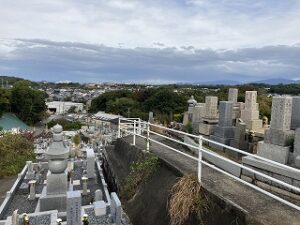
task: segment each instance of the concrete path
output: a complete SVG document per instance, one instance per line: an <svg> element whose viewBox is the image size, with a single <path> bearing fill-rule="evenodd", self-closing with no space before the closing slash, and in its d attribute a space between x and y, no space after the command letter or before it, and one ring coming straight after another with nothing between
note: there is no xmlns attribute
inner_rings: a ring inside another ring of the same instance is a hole
<svg viewBox="0 0 300 225"><path fill-rule="evenodd" d="M202 180L202 184L204 188L224 201L229 205L245 214L247 220L257 222L253 224L276 225L300 225L300 212L285 205L229 177L206 166L203 166ZM194 160L184 156L158 144L152 142L149 150L176 168L184 174L196 173L197 169L197 162ZM184 150L181 145L164 139L160 137L151 135L151 138L179 149ZM146 148L145 139L137 137L136 142L136 146L142 149ZM132 136L128 136L123 139L132 144Z"/></svg>
<svg viewBox="0 0 300 225"><path fill-rule="evenodd" d="M14 183L17 178L17 176L10 176L12 177L8 177L1 179L0 180L0 205L1 205L6 195L6 192L10 190Z"/></svg>

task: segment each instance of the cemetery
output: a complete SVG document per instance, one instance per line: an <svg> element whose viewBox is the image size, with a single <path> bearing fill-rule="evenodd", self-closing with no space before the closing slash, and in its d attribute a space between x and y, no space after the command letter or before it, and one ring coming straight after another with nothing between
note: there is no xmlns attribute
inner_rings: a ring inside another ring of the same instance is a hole
<svg viewBox="0 0 300 225"><path fill-rule="evenodd" d="M229 88L227 101L221 101L215 96L206 96L203 103L197 102L192 95L187 102L188 110L184 113L183 126L191 125L193 131L189 133L180 128L170 129L156 122L154 112L149 112L149 122L143 121L139 118L126 118L100 112L91 117L80 130L67 132L58 124L47 131L48 135L35 140L35 148L36 162L28 161L6 196L0 208L0 225L33 224L71 224L75 225L90 224L154 224L158 221L164 224L168 221L167 203L170 190L179 176L198 173L198 179L207 195L210 196L216 218L212 220L210 212L206 216L209 224L219 223L221 218L229 222L237 217L241 224L249 224L242 218L250 216L250 221L258 221L262 224L276 224L276 216L271 209L266 218L274 218L269 221L264 221L265 214L261 213L252 218L253 214L257 213L256 208L261 209L274 200L272 198L262 197L252 190L248 190L245 186L232 180L232 176L243 183L254 185L272 193L279 193L281 197L291 199L294 208L299 208L300 180L300 124L299 120L300 100L299 96L273 96L270 124L267 118L261 118L256 91L245 91L245 102L238 102L238 88ZM133 164L152 154L159 156L159 171L155 171L149 181L142 183L139 191L128 200L124 199L124 182L129 175ZM293 224L297 218L294 210L276 203L271 204L275 211L280 209ZM180 153L194 160L203 159L202 163L181 159ZM226 174L215 174L208 165ZM80 136L79 144L72 140L76 134ZM171 155L170 150L177 152L176 156ZM238 206L244 206L245 212L241 210ZM213 186L207 179L215 182ZM126 211L123 210L120 199ZM177 143L170 144L173 140Z"/></svg>
<svg viewBox="0 0 300 225"><path fill-rule="evenodd" d="M121 203L116 193L109 193L106 181L103 174L101 157L103 148L94 149L92 145L86 145L81 148L79 157L71 157L71 146L63 134L62 126L57 125L52 128L53 138L41 143L40 150L37 155L37 162L28 161L12 187L8 192L0 208L0 225L34 224L39 225L70 224L74 225L85 224L119 224L130 224L129 220L122 209Z"/></svg>
<svg viewBox="0 0 300 225"><path fill-rule="evenodd" d="M199 103L192 97L188 102L188 110L185 114L183 124L191 123L198 129L193 129L193 133L205 136L213 141L234 147L248 153L252 153L270 160L289 166L291 168L282 168L271 164L271 163L238 153L234 153L212 143L207 146L216 151L221 151L229 157L233 157L238 161L242 161L243 165L252 168L295 186L300 187L300 171L292 168L300 168L300 157L299 153L300 143L300 125L299 120L300 100L300 96L272 96L272 107L270 125L267 118L260 118L259 113L259 105L257 102L257 91L246 91L245 96L245 102L237 102L238 89L234 88L229 88L228 93L228 101L221 101L218 103L217 97L210 96L206 98L205 103ZM261 177L247 171L241 170L240 175L246 179L250 178L256 180L285 189L281 186L267 181ZM185 141L192 143L186 136ZM209 116L214 118L214 120L208 120ZM198 106L201 104L204 110Z"/></svg>

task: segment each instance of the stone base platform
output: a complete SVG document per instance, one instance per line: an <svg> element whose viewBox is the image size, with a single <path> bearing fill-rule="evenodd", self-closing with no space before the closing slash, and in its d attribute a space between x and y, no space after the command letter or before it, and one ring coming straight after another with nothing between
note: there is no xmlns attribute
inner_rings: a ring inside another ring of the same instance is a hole
<svg viewBox="0 0 300 225"><path fill-rule="evenodd" d="M256 159L250 156L246 156L242 158L242 161L243 165L247 166L260 172L275 178L282 181L300 188L300 170L297 172L284 168L278 166L262 160ZM256 179L263 182L268 184L274 186L290 191L292 191L287 188L282 186L261 176L255 174L244 169L242 171L243 176L244 175L250 177L253 179ZM296 194L300 194L300 193L296 193Z"/></svg>
<svg viewBox="0 0 300 225"><path fill-rule="evenodd" d="M257 147L257 153L258 155L275 161L283 164L287 164L289 156L290 148L289 146L282 146L266 143L263 141L259 141Z"/></svg>
<svg viewBox="0 0 300 225"><path fill-rule="evenodd" d="M225 138L212 135L210 137L211 140L227 145L229 145L229 144L232 139L233 138ZM224 148L218 145L212 144L214 143L209 143L209 146L215 149L223 151L224 149Z"/></svg>
<svg viewBox="0 0 300 225"><path fill-rule="evenodd" d="M39 207L40 205L39 211L58 210L59 212L61 211L65 211L66 209L66 194L59 194L51 195L47 195L47 187L44 187L39 200Z"/></svg>
<svg viewBox="0 0 300 225"><path fill-rule="evenodd" d="M213 134L214 132L214 130L216 126L216 124L210 124L204 123L200 123L199 126L199 132L200 134L208 136Z"/></svg>

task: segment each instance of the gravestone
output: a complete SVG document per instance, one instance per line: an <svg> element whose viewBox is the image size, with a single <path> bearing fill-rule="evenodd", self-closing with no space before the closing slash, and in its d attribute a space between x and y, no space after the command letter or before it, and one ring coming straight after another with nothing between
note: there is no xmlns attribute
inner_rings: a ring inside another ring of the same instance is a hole
<svg viewBox="0 0 300 225"><path fill-rule="evenodd" d="M200 124L199 125L199 133L203 135L209 135L213 134L215 128L218 122L218 97L214 96L206 96L205 101L205 113Z"/></svg>
<svg viewBox="0 0 300 225"><path fill-rule="evenodd" d="M80 191L69 191L68 190L66 200L67 198L67 224L70 225L81 225L81 195Z"/></svg>
<svg viewBox="0 0 300 225"><path fill-rule="evenodd" d="M245 96L245 103L242 110L241 111L241 119L246 123L246 127L247 129L259 132L262 132L262 120L259 119L259 106L257 102L257 92L255 91L246 91Z"/></svg>
<svg viewBox="0 0 300 225"><path fill-rule="evenodd" d="M219 111L219 120L218 124L215 128L214 130L214 134L210 136L210 139L217 142L224 144L229 145L234 136L234 128L232 125L232 120L233 102L227 101L222 101L220 102ZM224 148L214 144L209 144L213 147L222 150Z"/></svg>
<svg viewBox="0 0 300 225"><path fill-rule="evenodd" d="M82 177L82 195L84 196L88 194L88 183L87 185L88 178L86 177Z"/></svg>
<svg viewBox="0 0 300 225"><path fill-rule="evenodd" d="M298 128L297 128L295 132L294 145L294 153L293 153L295 161L295 166L298 168L300 168L300 127Z"/></svg>
<svg viewBox="0 0 300 225"><path fill-rule="evenodd" d="M18 208L16 211L15 209L12 215L12 225L19 225L19 219Z"/></svg>
<svg viewBox="0 0 300 225"><path fill-rule="evenodd" d="M35 189L36 181L34 180L30 180L28 184L29 184L29 200L35 200L36 198L36 193Z"/></svg>
<svg viewBox="0 0 300 225"><path fill-rule="evenodd" d="M293 97L292 112L291 125L291 129L295 129L294 130L300 127L300 96L295 96Z"/></svg>
<svg viewBox="0 0 300 225"><path fill-rule="evenodd" d="M188 106L188 111L184 113L183 124L185 126L189 123L191 123L193 128L193 132L196 133L200 132L199 131L199 124L200 124L202 120L202 116L203 118L205 114L205 103L197 103L197 102L192 95L188 101L187 100Z"/></svg>
<svg viewBox="0 0 300 225"><path fill-rule="evenodd" d="M52 128L53 134L53 141L50 145L46 153L46 157L48 160L48 167L49 169L47 175L47 184L44 188L41 194L40 201L40 211L55 210L65 210L66 198L66 193L68 189L67 163L69 155L69 150L66 146L63 140L62 126L57 124Z"/></svg>
<svg viewBox="0 0 300 225"><path fill-rule="evenodd" d="M233 107L232 118L235 126L236 120L236 119L240 118L241 114L242 103L240 102L238 102L238 89L236 88L229 88L228 93L228 101L234 102L233 103Z"/></svg>
<svg viewBox="0 0 300 225"><path fill-rule="evenodd" d="M122 211L121 207L121 203L116 193L114 192L112 193L111 194L111 218L113 223L117 225L121 225L121 215Z"/></svg>
<svg viewBox="0 0 300 225"><path fill-rule="evenodd" d="M27 166L28 170L27 169L26 179L34 179L34 173L32 161L28 161L26 162Z"/></svg>
<svg viewBox="0 0 300 225"><path fill-rule="evenodd" d="M87 172L87 177L90 178L94 178L95 176L95 159L96 157L93 149L91 148L87 148L86 151L87 165L86 163L87 169L86 168Z"/></svg>
<svg viewBox="0 0 300 225"><path fill-rule="evenodd" d="M95 192L95 201L99 201L103 200L103 194L101 190L99 189L98 188Z"/></svg>
<svg viewBox="0 0 300 225"><path fill-rule="evenodd" d="M96 216L102 216L106 215L106 205L104 201L95 201L94 204L94 211Z"/></svg>
<svg viewBox="0 0 300 225"><path fill-rule="evenodd" d="M154 116L153 112L149 112L149 116L148 120L151 124L152 123L154 122Z"/></svg>
<svg viewBox="0 0 300 225"><path fill-rule="evenodd" d="M245 150L248 151L249 144L247 138L246 128L246 124L243 122L239 122L238 124L237 122L234 133L234 138L230 143L231 146L241 150Z"/></svg>
<svg viewBox="0 0 300 225"><path fill-rule="evenodd" d="M289 142L294 135L294 131L290 130L291 124L292 102L292 97L284 96L275 96L272 100L272 107L270 128L265 131L265 136L264 141L258 142L257 151L258 155L287 165L289 155L290 147L291 147Z"/></svg>

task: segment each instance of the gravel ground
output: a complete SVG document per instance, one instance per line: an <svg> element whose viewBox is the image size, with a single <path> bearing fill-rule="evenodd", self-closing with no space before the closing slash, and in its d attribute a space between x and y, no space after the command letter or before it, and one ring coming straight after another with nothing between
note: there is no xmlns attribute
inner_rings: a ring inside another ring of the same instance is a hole
<svg viewBox="0 0 300 225"><path fill-rule="evenodd" d="M85 209L85 213L88 214L89 218L89 225L110 225L111 223L110 224L108 216L102 216L100 217L95 215L94 210L93 208L89 209Z"/></svg>
<svg viewBox="0 0 300 225"><path fill-rule="evenodd" d="M37 216L33 217L29 217L29 224L32 225L50 225L51 223L51 215L49 214L45 215Z"/></svg>

